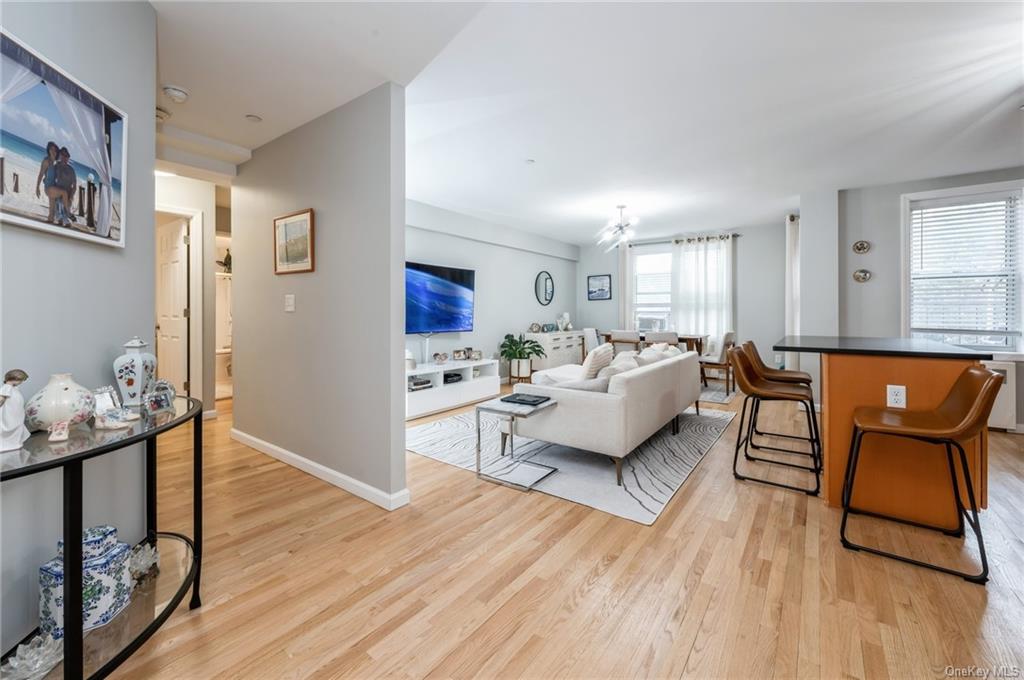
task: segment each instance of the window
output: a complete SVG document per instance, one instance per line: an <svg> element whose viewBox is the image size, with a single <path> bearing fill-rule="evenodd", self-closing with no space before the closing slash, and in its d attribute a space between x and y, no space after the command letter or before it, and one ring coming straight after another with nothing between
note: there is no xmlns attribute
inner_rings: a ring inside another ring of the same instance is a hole
<svg viewBox="0 0 1024 680"><path fill-rule="evenodd" d="M933 192L939 195L909 200L909 212L905 217L909 244L907 325L911 335L970 347L991 349L1015 347L1021 332L1020 220L1021 190L984 191L967 193Z"/></svg>
<svg viewBox="0 0 1024 680"><path fill-rule="evenodd" d="M672 310L672 253L667 251L642 251L638 249L634 256L634 299L633 303L634 328L639 331L656 331L669 329Z"/></svg>

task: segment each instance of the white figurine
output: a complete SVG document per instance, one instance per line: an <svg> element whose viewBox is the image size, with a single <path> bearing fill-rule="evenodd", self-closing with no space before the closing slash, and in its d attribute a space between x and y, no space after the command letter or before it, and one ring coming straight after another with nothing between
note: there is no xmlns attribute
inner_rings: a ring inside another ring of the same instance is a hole
<svg viewBox="0 0 1024 680"><path fill-rule="evenodd" d="M3 384L0 388L0 451L18 450L29 436L29 432L25 424L25 401L18 388L29 377L25 371L18 369L13 369L5 374Z"/></svg>

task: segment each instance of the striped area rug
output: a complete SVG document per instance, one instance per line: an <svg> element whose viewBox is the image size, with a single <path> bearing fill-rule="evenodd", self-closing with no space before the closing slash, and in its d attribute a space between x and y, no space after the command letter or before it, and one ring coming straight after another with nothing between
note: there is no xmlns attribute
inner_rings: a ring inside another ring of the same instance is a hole
<svg viewBox="0 0 1024 680"><path fill-rule="evenodd" d="M515 460L528 460L559 468L533 488L538 491L581 504L646 525L653 524L671 498L722 434L735 414L730 412L707 410L699 415L690 409L680 416L680 433L671 435L671 427L667 425L640 446L623 461L623 486L616 485L615 466L607 456L516 436ZM465 413L407 429L406 447L409 451L467 470L475 469L475 445L476 437L473 413ZM515 479L517 463L506 456L500 456L500 431L497 416L482 414L482 468L487 475Z"/></svg>

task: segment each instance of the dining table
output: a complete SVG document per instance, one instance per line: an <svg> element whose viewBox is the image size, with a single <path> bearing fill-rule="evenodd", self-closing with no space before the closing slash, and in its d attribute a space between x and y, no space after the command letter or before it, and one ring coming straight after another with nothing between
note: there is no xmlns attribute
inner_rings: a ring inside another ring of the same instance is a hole
<svg viewBox="0 0 1024 680"><path fill-rule="evenodd" d="M698 355L703 355L705 346L709 336L706 334L678 334L679 342L686 345L687 351L696 351ZM599 334L603 339L604 342L611 342L611 332L600 332ZM644 332L640 332L640 342L646 342Z"/></svg>

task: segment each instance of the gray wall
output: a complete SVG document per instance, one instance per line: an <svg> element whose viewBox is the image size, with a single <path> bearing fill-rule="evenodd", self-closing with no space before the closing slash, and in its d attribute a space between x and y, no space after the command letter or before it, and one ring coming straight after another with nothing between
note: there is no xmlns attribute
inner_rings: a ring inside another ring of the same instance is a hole
<svg viewBox="0 0 1024 680"><path fill-rule="evenodd" d="M742 236L735 241L735 314L737 339L741 342L751 340L755 342L764 361L772 365L777 365L772 345L784 335L785 324L784 307L785 249L785 227L782 218L775 223L733 230Z"/></svg>
<svg viewBox="0 0 1024 680"><path fill-rule="evenodd" d="M901 231L900 198L902 194L1012 180L1024 179L1024 167L839 191L839 332L844 335L861 336L901 336L901 300L900 281ZM852 271L867 267L872 273L872 281L862 284L852 281ZM851 245L862 238L872 243L871 251L864 255L853 254Z"/></svg>
<svg viewBox="0 0 1024 680"><path fill-rule="evenodd" d="M121 345L134 334L153 343L154 313L154 202L155 12L146 3L3 3L3 27L126 113L128 158L125 207L126 249L112 248L5 224L0 227L0 370L23 367L31 376L21 390L27 398L44 386L51 373L68 371L86 387L114 384L112 361L123 352ZM2 598L0 609L1 649L7 651L38 624L38 566L54 556L61 533L61 473L55 471L4 483L0 495L2 538ZM85 463L85 526L109 522L118 528L121 539L134 544L144 536L144 467L140 449L97 459Z"/></svg>
<svg viewBox="0 0 1024 680"><path fill-rule="evenodd" d="M834 336L839 333L838 252L838 190L817 190L800 194L799 277L799 323L798 334ZM817 398L820 382L820 356L816 354L801 354L799 368L810 373L814 380L813 388Z"/></svg>
<svg viewBox="0 0 1024 680"><path fill-rule="evenodd" d="M554 323L556 317L563 312L569 313L575 327L580 328L576 311L576 262L569 259L409 226L406 232L406 260L476 270L474 331L465 333L445 333L430 337L430 352L451 352L456 348L471 347L484 350L484 357L496 357L499 345L505 334L527 332L531 323ZM554 299L549 306L539 305L534 294L535 277L542 270L548 271L553 278L555 289ZM405 336L405 344L418 362L422 361L423 339L417 335ZM505 374L507 368L503 363L501 371Z"/></svg>
<svg viewBox="0 0 1024 680"><path fill-rule="evenodd" d="M589 245L580 247L580 257L577 268L578 272L577 281L579 322L576 327L592 327L604 331L623 328L619 317L620 296L622 291L620 283L617 248L605 253L606 247ZM610 274L612 282L612 299L608 300L592 301L587 299L587 276Z"/></svg>
<svg viewBox="0 0 1024 680"><path fill-rule="evenodd" d="M232 189L234 417L237 429L388 493L404 490L404 373L401 342L404 329L404 90L387 84L253 151L253 159L241 165ZM276 276L273 272L272 219L307 207L315 210L316 272ZM296 295L296 312L283 312L283 295Z"/></svg>

